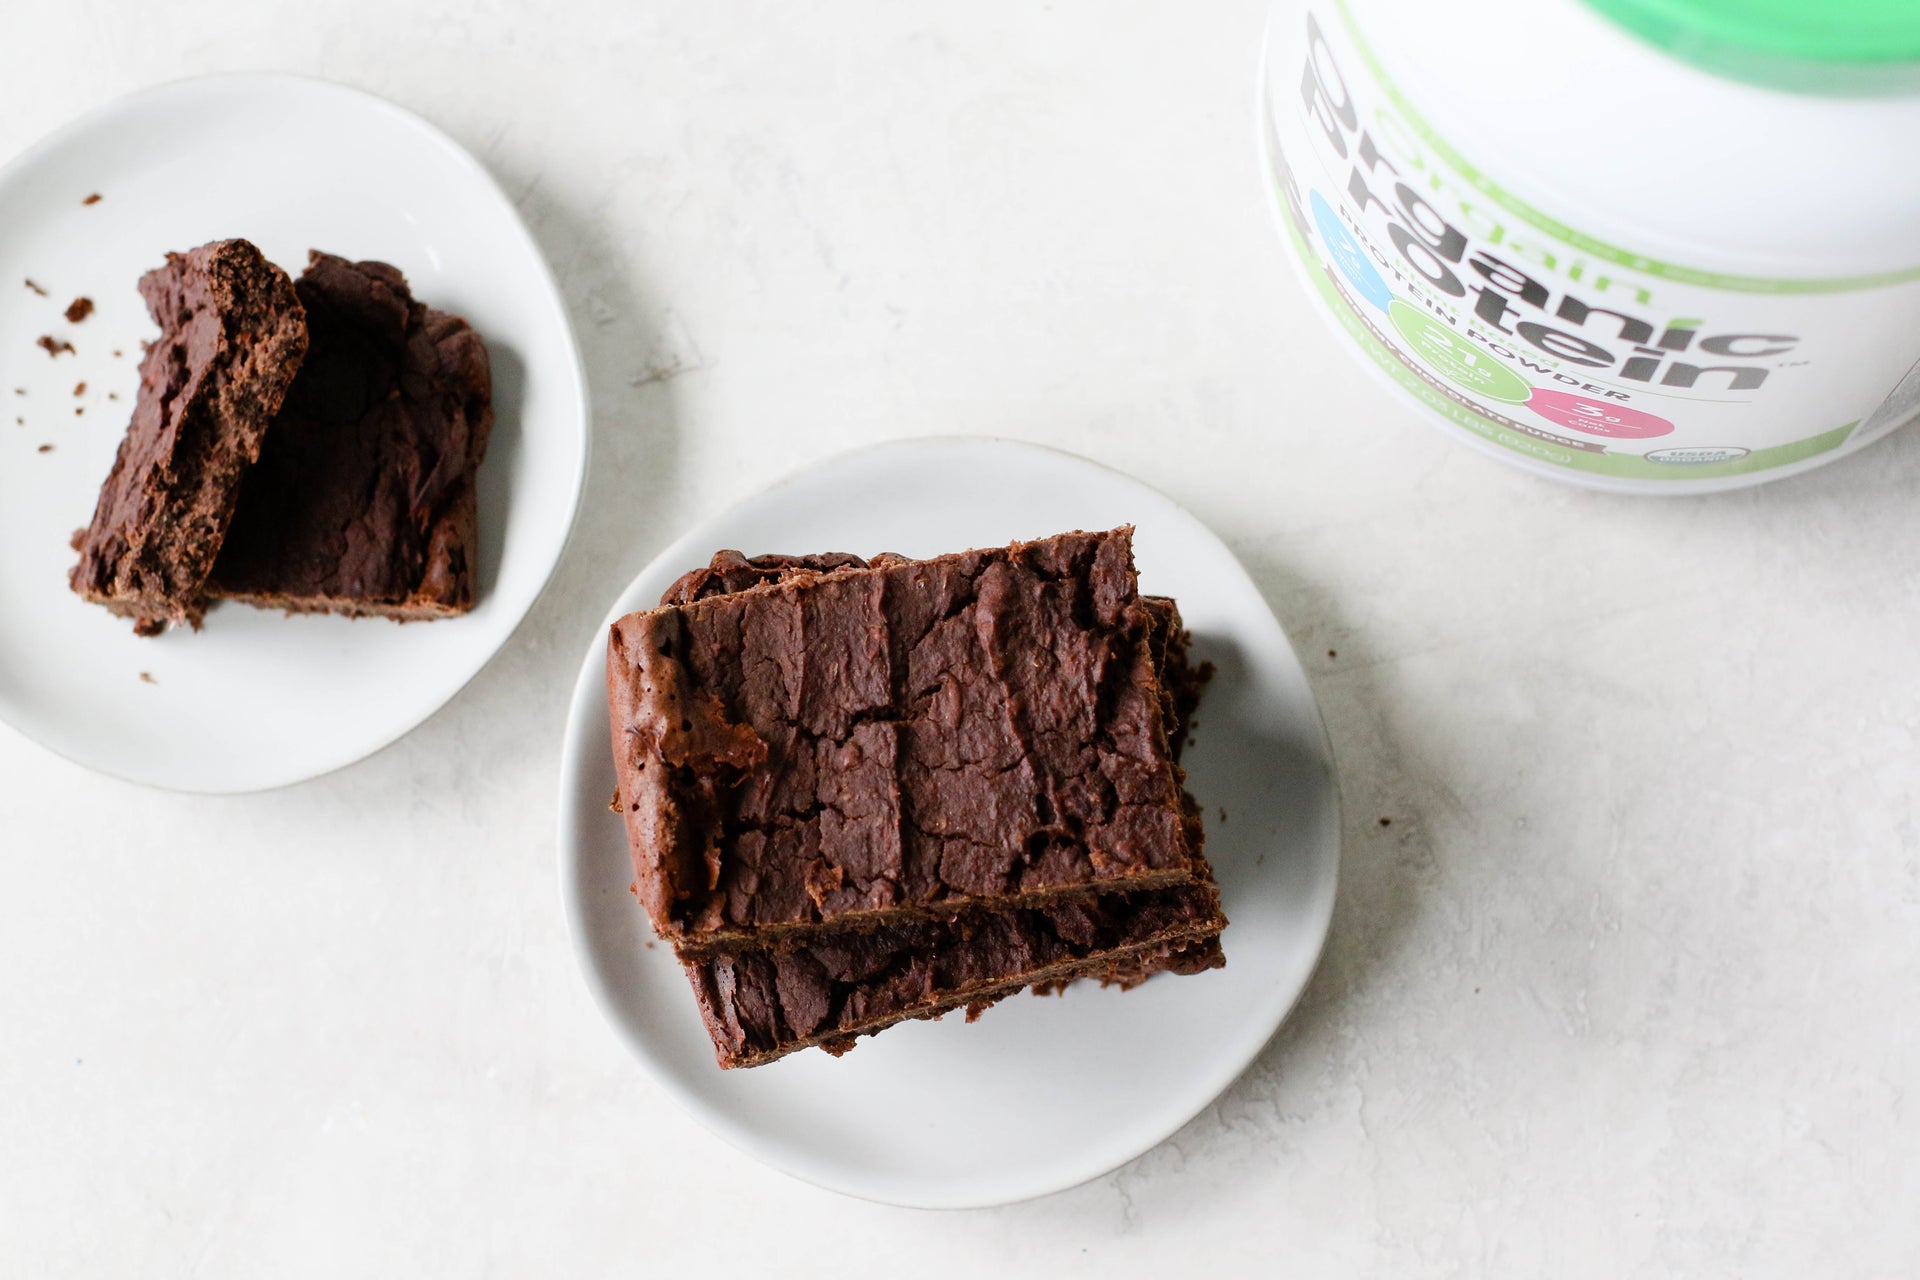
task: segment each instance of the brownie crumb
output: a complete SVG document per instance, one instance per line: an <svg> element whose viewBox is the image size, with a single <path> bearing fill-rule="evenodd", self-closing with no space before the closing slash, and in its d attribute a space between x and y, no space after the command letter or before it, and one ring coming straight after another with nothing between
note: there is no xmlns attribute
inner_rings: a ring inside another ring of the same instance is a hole
<svg viewBox="0 0 1920 1280"><path fill-rule="evenodd" d="M24 283L25 287L37 295L43 297L48 296L47 291L31 279L25 279Z"/></svg>
<svg viewBox="0 0 1920 1280"><path fill-rule="evenodd" d="M107 398L111 401L118 401L118 395L114 392L108 392Z"/></svg>
<svg viewBox="0 0 1920 1280"><path fill-rule="evenodd" d="M65 312L65 317L68 322L77 324L84 321L94 310L94 304L91 299L83 296L75 299L68 307Z"/></svg>
<svg viewBox="0 0 1920 1280"><path fill-rule="evenodd" d="M82 201L83 206L90 206L98 203L103 199L102 195L96 192L88 195Z"/></svg>
<svg viewBox="0 0 1920 1280"><path fill-rule="evenodd" d="M138 676L142 682L149 684L156 684L157 682L149 671L141 671Z"/></svg>
<svg viewBox="0 0 1920 1280"><path fill-rule="evenodd" d="M16 416L16 425L24 425L24 418L22 417Z"/></svg>
<svg viewBox="0 0 1920 1280"><path fill-rule="evenodd" d="M123 358L123 351L120 349L114 349L111 354L115 358Z"/></svg>
<svg viewBox="0 0 1920 1280"><path fill-rule="evenodd" d="M73 394L76 397L84 396L87 386L86 382L82 381L76 384Z"/></svg>
<svg viewBox="0 0 1920 1280"><path fill-rule="evenodd" d="M27 392L25 388L21 387L17 387L13 389L16 396L26 396Z"/></svg>
<svg viewBox="0 0 1920 1280"><path fill-rule="evenodd" d="M1391 819L1388 817L1380 817L1378 820L1378 825L1383 828L1391 826Z"/></svg>
<svg viewBox="0 0 1920 1280"><path fill-rule="evenodd" d="M81 416L85 413L84 407L76 407L74 411L75 416Z"/></svg>
<svg viewBox="0 0 1920 1280"><path fill-rule="evenodd" d="M43 443L37 447L37 452L44 454L52 451L54 447L52 443Z"/></svg>
<svg viewBox="0 0 1920 1280"><path fill-rule="evenodd" d="M58 340L49 335L44 335L37 339L36 345L47 351L50 357L56 357L61 353L72 354L76 353L72 344L63 340Z"/></svg>
<svg viewBox="0 0 1920 1280"><path fill-rule="evenodd" d="M1326 652L1329 659L1337 658L1337 651L1331 648Z"/></svg>
<svg viewBox="0 0 1920 1280"><path fill-rule="evenodd" d="M1218 820L1223 824L1227 822L1228 818L1228 813L1223 807L1218 809Z"/></svg>

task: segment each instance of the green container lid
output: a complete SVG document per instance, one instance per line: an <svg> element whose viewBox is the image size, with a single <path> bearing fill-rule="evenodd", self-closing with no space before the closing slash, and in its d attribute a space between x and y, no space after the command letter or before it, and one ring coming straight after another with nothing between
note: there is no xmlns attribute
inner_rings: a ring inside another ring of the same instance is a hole
<svg viewBox="0 0 1920 1280"><path fill-rule="evenodd" d="M1717 74L1774 87L1810 92L1867 94L1920 91L1920 0L1587 0L1598 11L1671 54Z"/></svg>

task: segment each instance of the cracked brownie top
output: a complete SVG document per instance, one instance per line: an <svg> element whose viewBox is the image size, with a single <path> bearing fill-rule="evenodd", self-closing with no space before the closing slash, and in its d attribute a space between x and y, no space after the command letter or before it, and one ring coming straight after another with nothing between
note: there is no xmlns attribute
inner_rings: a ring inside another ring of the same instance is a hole
<svg viewBox="0 0 1920 1280"><path fill-rule="evenodd" d="M609 637L608 694L619 808L627 824L639 893L658 931L690 955L836 927L950 913L968 904L1031 905L1090 888L1142 889L1191 879L1195 852L1181 817L1180 782L1168 739L1169 715L1156 675L1151 612L1138 595L1128 527L922 560L721 556L674 585L662 607L621 618Z"/></svg>
<svg viewBox="0 0 1920 1280"><path fill-rule="evenodd" d="M230 530L211 575L210 592L269 607L415 619L456 615L473 607L477 556L476 473L487 447L493 422L489 353L467 321L417 302L400 270L382 262L355 262L316 251L295 286L312 334L310 351L239 492Z"/></svg>

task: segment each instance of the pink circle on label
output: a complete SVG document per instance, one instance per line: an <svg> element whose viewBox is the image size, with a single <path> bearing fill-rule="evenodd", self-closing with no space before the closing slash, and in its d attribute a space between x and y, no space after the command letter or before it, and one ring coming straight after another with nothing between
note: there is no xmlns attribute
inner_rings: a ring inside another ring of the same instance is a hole
<svg viewBox="0 0 1920 1280"><path fill-rule="evenodd" d="M1548 421L1591 435L1620 439L1643 439L1666 435L1674 431L1674 424L1664 418L1619 404L1574 393L1537 387L1527 401L1527 407Z"/></svg>

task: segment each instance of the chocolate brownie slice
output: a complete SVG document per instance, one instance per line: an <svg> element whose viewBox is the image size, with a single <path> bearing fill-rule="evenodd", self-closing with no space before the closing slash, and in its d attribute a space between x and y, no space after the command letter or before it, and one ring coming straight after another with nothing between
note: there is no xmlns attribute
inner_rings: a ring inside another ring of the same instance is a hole
<svg viewBox="0 0 1920 1280"><path fill-rule="evenodd" d="M1217 939L1224 920L1210 882L1131 894L1106 894L1083 901L1020 910L971 912L949 921L921 920L865 932L846 931L812 940L789 950L728 953L686 963L687 971L722 1068L760 1065L812 1044L842 1054L860 1037L907 1019L933 1018L964 1005L972 1011L1033 984L1064 983L1084 974L1142 981L1152 965L1194 952L1212 960L1182 972L1219 964Z"/></svg>
<svg viewBox="0 0 1920 1280"><path fill-rule="evenodd" d="M789 564L742 590L710 595L683 579L666 605L619 619L609 639L608 695L619 808L627 823L639 894L659 933L687 957L772 944L838 927L948 917L970 905L1035 906L1088 889L1139 890L1192 881L1198 846L1184 814L1154 650L1152 614L1137 593L1128 528L933 558L816 569ZM722 573L753 565L716 561Z"/></svg>
<svg viewBox="0 0 1920 1280"><path fill-rule="evenodd" d="M140 389L130 424L99 496L92 521L75 539L81 558L70 574L70 587L86 598L134 620L139 634L155 634L171 622L199 623L203 587L227 533L243 474L260 452L261 441L307 351L307 329L300 302L285 274L245 240L234 239L167 256L166 264L144 275L137 286L161 332L142 360Z"/></svg>
<svg viewBox="0 0 1920 1280"><path fill-rule="evenodd" d="M722 1068L756 1066L816 1043L837 1055L851 1049L856 1039L908 1019L935 1018L965 1005L970 1020L985 1007L1029 985L1038 994L1057 992L1082 977L1129 989L1158 972L1193 974L1225 964L1219 936L1226 922L1200 846L1199 807L1183 792L1183 809L1196 846L1197 882L1134 894L1111 894L1026 910L971 909L947 919L841 933L777 950L726 952L684 965ZM1188 638L1173 600L1144 598L1153 625L1159 678L1170 718L1176 760L1205 675L1189 667ZM823 558L755 557L756 581L776 580ZM751 584L736 553L721 553L713 568L735 574L736 590ZM708 581L696 598L725 590ZM668 592L670 598L696 575L690 575ZM840 568L853 558L831 557Z"/></svg>
<svg viewBox="0 0 1920 1280"><path fill-rule="evenodd" d="M475 479L493 425L489 356L480 336L462 319L415 301L400 270L380 262L353 262L316 251L294 287L307 312L312 349L241 488L234 519L209 583L209 594L291 612L329 612L410 620L464 614L474 603L477 538Z"/></svg>

